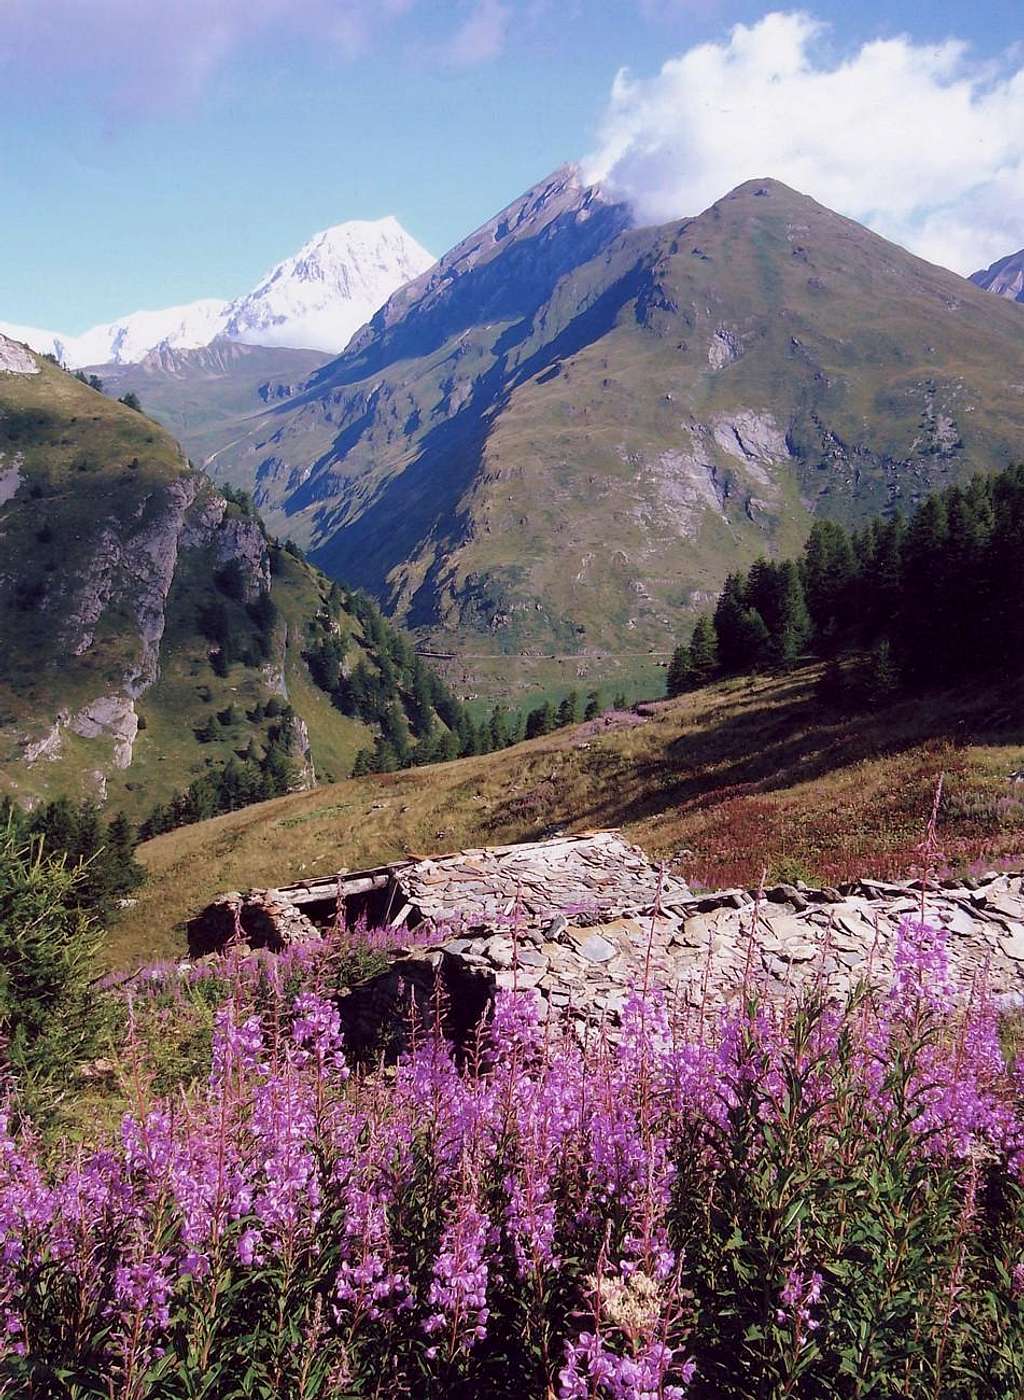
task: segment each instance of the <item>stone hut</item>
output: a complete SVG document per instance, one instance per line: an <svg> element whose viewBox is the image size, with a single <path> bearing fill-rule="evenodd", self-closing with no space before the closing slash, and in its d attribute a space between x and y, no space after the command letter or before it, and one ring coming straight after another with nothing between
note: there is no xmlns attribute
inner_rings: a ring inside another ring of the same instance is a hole
<svg viewBox="0 0 1024 1400"><path fill-rule="evenodd" d="M344 998L345 1029L353 1046L370 1045L384 1025L400 1023L411 999L424 1010L443 988L446 1027L457 1039L466 1036L497 988L514 988L534 995L541 1013L615 1028L631 990L645 984L663 988L680 1007L722 1002L752 978L773 997L791 997L810 978L828 995L843 996L861 978L889 977L901 922L924 917L947 930L952 975L965 996L980 981L1007 1005L1024 1005L1024 875L997 873L929 885L861 880L838 889L812 889L800 884L696 894L612 830L518 845L475 849L424 860L409 860L266 891L223 896L191 922L188 939L193 956L220 949L234 941L278 950L296 941L319 940L327 926L359 920L387 930L389 968Z"/></svg>

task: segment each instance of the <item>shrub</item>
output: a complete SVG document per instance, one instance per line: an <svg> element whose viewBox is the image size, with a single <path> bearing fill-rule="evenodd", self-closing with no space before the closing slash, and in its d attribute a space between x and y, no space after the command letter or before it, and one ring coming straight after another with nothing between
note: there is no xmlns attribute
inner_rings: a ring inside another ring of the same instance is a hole
<svg viewBox="0 0 1024 1400"><path fill-rule="evenodd" d="M11 822L0 833L0 1028L9 1065L26 1106L39 1112L65 1090L75 1066L96 1052L101 1025L99 1005L90 987L102 935L91 915L80 907L79 896L87 869L71 865L65 857L46 856L41 840L25 841Z"/></svg>

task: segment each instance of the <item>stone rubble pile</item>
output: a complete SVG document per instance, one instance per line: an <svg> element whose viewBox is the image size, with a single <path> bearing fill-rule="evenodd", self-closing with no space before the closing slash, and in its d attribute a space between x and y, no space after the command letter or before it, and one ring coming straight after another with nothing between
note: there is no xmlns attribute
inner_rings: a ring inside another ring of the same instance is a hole
<svg viewBox="0 0 1024 1400"><path fill-rule="evenodd" d="M663 900L628 915L574 923L558 917L545 928L485 932L407 951L405 959L453 958L486 978L496 988L536 989L544 1008L565 1008L575 1019L616 1021L631 990L644 984L659 987L692 1006L726 1000L747 979L780 998L796 992L810 978L831 996L842 997L863 978L886 980L891 975L898 931L903 920L925 920L946 929L952 979L964 996L982 976L990 992L1010 1005L1024 1002L1024 875L991 874L978 880L926 890L907 884L861 881L842 892L784 885L766 891L760 899L744 889L680 898L667 891Z"/></svg>
<svg viewBox="0 0 1024 1400"><path fill-rule="evenodd" d="M221 896L189 928L193 956L240 941L273 949L321 937L320 927L336 918L338 901L374 893L378 922L390 924L396 941L409 928L409 945L392 950L390 968L346 997L346 1026L355 1040L369 1043L385 1022L399 1018L411 998L423 1008L443 986L451 1018L463 1031L474 1023L496 989L513 988L533 994L544 1017L554 1014L614 1028L631 991L644 985L664 989L679 1005L715 1005L753 981L775 998L793 996L809 979L840 998L862 979L889 979L901 923L924 919L947 930L952 979L964 997L982 977L988 990L1008 1006L1024 1004L1024 874L995 873L932 885L861 880L840 889L812 889L800 884L782 884L759 894L739 888L700 896L613 831L392 864L276 890Z"/></svg>
<svg viewBox="0 0 1024 1400"><path fill-rule="evenodd" d="M420 861L401 871L398 880L406 902L418 918L499 928L515 918L522 929L546 924L555 916L603 921L646 907L657 898L660 879L663 901L689 898L690 890L679 878L661 874L640 850L612 832L599 832L585 838L566 837L515 846L466 850L458 855Z"/></svg>

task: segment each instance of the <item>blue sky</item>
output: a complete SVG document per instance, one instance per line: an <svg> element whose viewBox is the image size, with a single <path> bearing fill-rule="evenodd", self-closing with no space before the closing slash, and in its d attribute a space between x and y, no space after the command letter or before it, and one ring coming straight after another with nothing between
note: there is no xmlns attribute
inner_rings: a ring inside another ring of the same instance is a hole
<svg viewBox="0 0 1024 1400"><path fill-rule="evenodd" d="M776 174L940 261L968 270L1024 242L1024 119L1024 31L1019 0L955 3L951 0L821 0L766 26L767 5L711 0L148 0L0 0L0 319L74 332L131 310L241 292L318 229L344 219L392 214L437 254L563 160L592 156L590 168L624 191L651 220L692 213L749 174ZM815 120L815 103L836 121Z"/></svg>

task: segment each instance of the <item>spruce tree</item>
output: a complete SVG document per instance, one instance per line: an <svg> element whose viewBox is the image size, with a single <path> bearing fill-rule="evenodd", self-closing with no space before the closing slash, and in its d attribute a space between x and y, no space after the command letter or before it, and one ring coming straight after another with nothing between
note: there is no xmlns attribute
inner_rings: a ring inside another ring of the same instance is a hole
<svg viewBox="0 0 1024 1400"><path fill-rule="evenodd" d="M557 728L565 727L573 725L579 722L579 696L577 690L571 690L560 703L557 714Z"/></svg>
<svg viewBox="0 0 1024 1400"><path fill-rule="evenodd" d="M853 618L853 588L858 572L857 561L850 535L840 523L829 520L815 521L805 545L799 567L808 612L813 624L816 645L826 648L836 643L846 632Z"/></svg>
<svg viewBox="0 0 1024 1400"><path fill-rule="evenodd" d="M770 655L770 636L768 628L760 612L748 604L745 580L740 573L732 573L727 578L714 613L714 628L718 641L718 653L722 669L728 673L755 671Z"/></svg>
<svg viewBox="0 0 1024 1400"><path fill-rule="evenodd" d="M52 1106L55 1097L66 1091L75 1065L96 1052L101 1010L92 989L103 933L82 907L80 893L84 872L61 855L48 855L38 842L27 844L13 826L0 831L0 1036L4 1042L4 1059L21 1092L21 1106L37 1113Z"/></svg>
<svg viewBox="0 0 1024 1400"><path fill-rule="evenodd" d="M775 630L771 639L773 657L776 663L784 667L792 666L803 653L810 639L812 628L799 571L795 561L786 560L778 568L776 576L777 598L777 618Z"/></svg>
<svg viewBox="0 0 1024 1400"><path fill-rule="evenodd" d="M498 751L509 746L511 742L510 720L509 713L506 707L499 704L494 707L489 721L490 741L491 751Z"/></svg>
<svg viewBox="0 0 1024 1400"><path fill-rule="evenodd" d="M551 733L555 726L555 715L553 707L550 702L546 702L528 713L525 734L526 739L531 739Z"/></svg>
<svg viewBox="0 0 1024 1400"><path fill-rule="evenodd" d="M884 637L870 651L862 667L859 687L862 701L874 709L891 701L898 692L900 680L891 645Z"/></svg>
<svg viewBox="0 0 1024 1400"><path fill-rule="evenodd" d="M701 614L697 619L689 648L689 664L691 673L698 684L703 684L710 680L714 674L718 663L718 643L712 618L706 614Z"/></svg>
<svg viewBox="0 0 1024 1400"><path fill-rule="evenodd" d="M372 754L368 749L364 748L357 752L352 768L351 773L351 777L360 777L369 774L372 770Z"/></svg>
<svg viewBox="0 0 1024 1400"><path fill-rule="evenodd" d="M689 645L680 643L673 652L666 674L666 692L669 697L675 697L690 689L694 681Z"/></svg>

